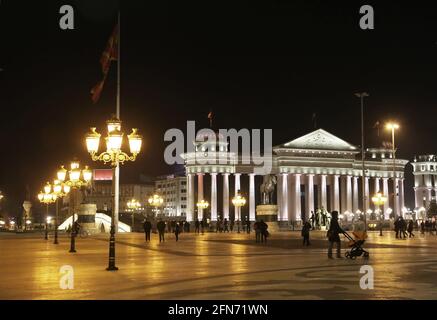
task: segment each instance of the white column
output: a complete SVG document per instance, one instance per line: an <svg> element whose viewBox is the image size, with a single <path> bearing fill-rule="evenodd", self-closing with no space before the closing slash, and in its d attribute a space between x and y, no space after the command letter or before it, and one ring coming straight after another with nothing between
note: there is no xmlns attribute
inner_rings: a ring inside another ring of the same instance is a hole
<svg viewBox="0 0 437 320"><path fill-rule="evenodd" d="M327 182L326 180L327 176L325 175L321 175L320 178L320 189L321 189L320 193L320 197L321 207L323 207L326 211L327 209Z"/></svg>
<svg viewBox="0 0 437 320"><path fill-rule="evenodd" d="M203 173L197 173L198 181L198 196L197 200L198 202L202 200L204 200L203 191ZM203 220L203 209L199 208L198 209L198 217L197 217L199 221Z"/></svg>
<svg viewBox="0 0 437 320"><path fill-rule="evenodd" d="M217 173L211 173L211 221L217 221Z"/></svg>
<svg viewBox="0 0 437 320"><path fill-rule="evenodd" d="M404 191L404 178L400 179L399 188L400 193L399 191L400 200L399 198L400 204L400 209L403 217L404 215L404 214L403 210L405 206Z"/></svg>
<svg viewBox="0 0 437 320"><path fill-rule="evenodd" d="M359 177L355 176L353 178L353 213L355 214L359 209L359 195L358 182L358 178Z"/></svg>
<svg viewBox="0 0 437 320"><path fill-rule="evenodd" d="M331 211L335 211L334 210L339 212L340 210L340 205L339 196L340 198L339 189L339 175L334 175L333 178L333 205L332 203L333 210Z"/></svg>
<svg viewBox="0 0 437 320"><path fill-rule="evenodd" d="M289 203L288 198L288 175L287 173L283 173L282 176L282 199L281 214L279 218L278 216L278 220L283 221L287 221L288 217L288 207Z"/></svg>
<svg viewBox="0 0 437 320"><path fill-rule="evenodd" d="M255 221L256 217L255 204L255 174L251 173L253 174L249 174L249 221Z"/></svg>
<svg viewBox="0 0 437 320"><path fill-rule="evenodd" d="M241 187L240 179L241 173L236 173L234 174L235 178L235 188L234 192L235 196L236 196ZM238 218L239 213L240 213L238 209L234 206L234 220L236 221Z"/></svg>
<svg viewBox="0 0 437 320"><path fill-rule="evenodd" d="M387 221L389 218L389 213L388 215L387 211L389 207L389 197L390 197L388 189L388 178L382 178L383 182L383 191L382 191L384 196L387 197L387 201L384 204L383 208L384 212L384 216Z"/></svg>
<svg viewBox="0 0 437 320"><path fill-rule="evenodd" d="M194 219L194 210L195 206L194 195L195 191L194 186L195 182L194 181L194 174L188 174L187 177L187 182L188 186L187 190L188 194L187 200L187 208L186 213L187 221L192 222Z"/></svg>
<svg viewBox="0 0 437 320"><path fill-rule="evenodd" d="M313 210L314 213L314 176L313 174L309 174L307 175L306 194L306 208L305 219L307 222Z"/></svg>
<svg viewBox="0 0 437 320"><path fill-rule="evenodd" d="M374 180L374 192L375 194L379 192L380 192L380 179L379 177L375 177Z"/></svg>
<svg viewBox="0 0 437 320"><path fill-rule="evenodd" d="M223 176L223 219L225 219L229 220L229 173L224 173Z"/></svg>
<svg viewBox="0 0 437 320"><path fill-rule="evenodd" d="M369 194L369 178L367 177L365 177L365 186L364 191L365 203L365 207L363 211L366 215L367 214L367 210L370 208L369 201L370 201Z"/></svg>
<svg viewBox="0 0 437 320"><path fill-rule="evenodd" d="M300 179L301 175L299 174L295 174L294 177L293 199L294 209L294 220L297 221L301 221L301 184Z"/></svg>
<svg viewBox="0 0 437 320"><path fill-rule="evenodd" d="M394 178L393 181L394 199L394 212L396 216L400 216L401 214L399 204L399 180L398 178Z"/></svg>
<svg viewBox="0 0 437 320"><path fill-rule="evenodd" d="M352 213L352 181L352 177L348 175L346 178L346 210L350 213Z"/></svg>

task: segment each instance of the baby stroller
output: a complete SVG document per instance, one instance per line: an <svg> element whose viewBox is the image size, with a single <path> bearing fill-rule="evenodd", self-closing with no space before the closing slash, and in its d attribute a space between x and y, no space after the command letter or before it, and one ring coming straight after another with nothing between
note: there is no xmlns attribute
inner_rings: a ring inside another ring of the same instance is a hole
<svg viewBox="0 0 437 320"><path fill-rule="evenodd" d="M363 256L363 258L369 258L369 252L363 249L362 246L367 238L367 234L364 232L360 232L356 231L358 232L353 232L355 239L354 239L346 232L345 231L344 235L349 241L349 247L351 248L350 251L346 251L345 256L350 259L354 260L359 256Z"/></svg>

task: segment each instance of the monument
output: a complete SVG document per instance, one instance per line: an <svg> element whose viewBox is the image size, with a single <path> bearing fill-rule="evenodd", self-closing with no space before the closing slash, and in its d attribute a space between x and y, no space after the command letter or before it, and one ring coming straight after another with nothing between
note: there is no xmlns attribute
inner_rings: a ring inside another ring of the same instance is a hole
<svg viewBox="0 0 437 320"><path fill-rule="evenodd" d="M80 225L82 230L88 232L88 234L94 234L100 232L96 225L95 218L97 210L97 208L96 204L88 203L81 203L79 209L78 216L78 220L77 220Z"/></svg>
<svg viewBox="0 0 437 320"><path fill-rule="evenodd" d="M260 191L262 196L262 204L256 206L257 221L263 220L268 226L268 230L273 231L278 231L279 228L278 223L278 206L273 203L273 195L277 181L276 175L271 174L263 176L263 182L260 187Z"/></svg>

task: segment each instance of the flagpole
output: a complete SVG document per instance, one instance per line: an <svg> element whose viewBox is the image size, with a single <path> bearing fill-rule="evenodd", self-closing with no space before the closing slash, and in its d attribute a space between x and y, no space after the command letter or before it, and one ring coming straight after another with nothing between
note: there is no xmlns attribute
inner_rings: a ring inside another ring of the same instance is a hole
<svg viewBox="0 0 437 320"><path fill-rule="evenodd" d="M120 10L118 13L118 23L117 56L117 86L116 109L116 117L120 120L120 72L121 58L120 51L121 45L120 38L121 40ZM115 196L114 203L114 219L115 233L118 233L119 211L119 190L120 170L120 166L117 162L117 166L115 167L114 180L114 198Z"/></svg>

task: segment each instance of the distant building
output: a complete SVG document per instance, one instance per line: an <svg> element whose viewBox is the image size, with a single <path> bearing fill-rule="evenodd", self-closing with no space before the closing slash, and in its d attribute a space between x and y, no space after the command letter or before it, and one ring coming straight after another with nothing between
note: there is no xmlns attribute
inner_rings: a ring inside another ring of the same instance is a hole
<svg viewBox="0 0 437 320"><path fill-rule="evenodd" d="M436 200L437 186L437 159L436 155L420 155L415 157L412 163L413 169L414 180L415 202L415 210L424 209L429 207L431 201Z"/></svg>
<svg viewBox="0 0 437 320"><path fill-rule="evenodd" d="M140 202L142 204L146 205L148 198L153 194L154 190L154 184L125 183L121 183L120 186L120 212L128 212L127 202L133 198ZM93 181L93 186L90 194L86 196L86 201L97 205L97 211L99 212L112 211L112 181Z"/></svg>
<svg viewBox="0 0 437 320"><path fill-rule="evenodd" d="M186 216L187 202L187 180L185 176L178 176L171 174L173 175L162 176L158 177L155 182L155 190L159 195L163 197L164 201L163 205L161 209L166 216Z"/></svg>

